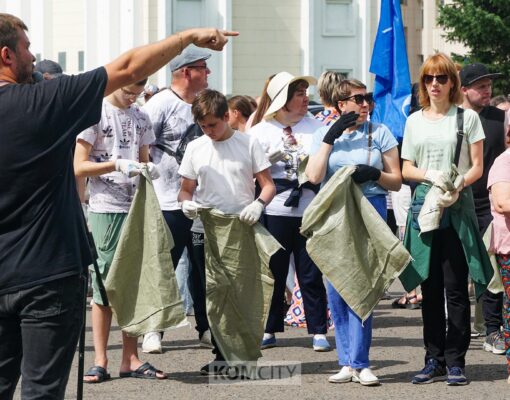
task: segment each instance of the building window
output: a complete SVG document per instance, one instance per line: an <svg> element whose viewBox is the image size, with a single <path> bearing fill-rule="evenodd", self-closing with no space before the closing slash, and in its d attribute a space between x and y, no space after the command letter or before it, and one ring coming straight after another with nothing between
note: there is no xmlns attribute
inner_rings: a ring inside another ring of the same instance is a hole
<svg viewBox="0 0 510 400"><path fill-rule="evenodd" d="M80 72L84 71L84 51L78 51L78 71Z"/></svg>
<svg viewBox="0 0 510 400"><path fill-rule="evenodd" d="M324 65L323 64L322 69L326 71L330 71L339 73L344 79L349 79L347 78L352 77L353 71L352 69L348 68L337 67L333 66Z"/></svg>
<svg viewBox="0 0 510 400"><path fill-rule="evenodd" d="M205 15L205 6L203 0L173 0L173 27L174 31L181 31L190 28L204 25Z"/></svg>
<svg viewBox="0 0 510 400"><path fill-rule="evenodd" d="M66 71L66 52L58 52L58 62L62 68L63 71Z"/></svg>
<svg viewBox="0 0 510 400"><path fill-rule="evenodd" d="M322 27L322 32L323 36L355 36L356 22L357 18L355 14L354 3L352 0L323 0L322 13L322 18L323 22Z"/></svg>

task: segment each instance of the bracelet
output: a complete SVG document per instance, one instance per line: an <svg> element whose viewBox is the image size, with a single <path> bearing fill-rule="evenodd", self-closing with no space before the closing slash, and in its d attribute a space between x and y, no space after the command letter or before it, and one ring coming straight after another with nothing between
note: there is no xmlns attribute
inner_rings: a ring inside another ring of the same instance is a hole
<svg viewBox="0 0 510 400"><path fill-rule="evenodd" d="M266 206L266 202L260 198L255 199L265 207Z"/></svg>
<svg viewBox="0 0 510 400"><path fill-rule="evenodd" d="M177 34L179 38L180 48L179 52L176 54L179 55L182 53L183 49L183 42L182 37L180 32L177 33Z"/></svg>

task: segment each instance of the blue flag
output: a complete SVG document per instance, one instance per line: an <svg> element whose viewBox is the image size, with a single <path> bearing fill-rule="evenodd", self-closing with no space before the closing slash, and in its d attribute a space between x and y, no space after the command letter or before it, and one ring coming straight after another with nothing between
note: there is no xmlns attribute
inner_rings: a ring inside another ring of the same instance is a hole
<svg viewBox="0 0 510 400"><path fill-rule="evenodd" d="M400 0L381 0L381 14L370 67L370 72L376 75L373 97L375 102L375 106L371 120L377 123L382 123L388 127L397 140L402 140L406 118L408 117L411 97L411 86L404 30L400 5Z"/></svg>

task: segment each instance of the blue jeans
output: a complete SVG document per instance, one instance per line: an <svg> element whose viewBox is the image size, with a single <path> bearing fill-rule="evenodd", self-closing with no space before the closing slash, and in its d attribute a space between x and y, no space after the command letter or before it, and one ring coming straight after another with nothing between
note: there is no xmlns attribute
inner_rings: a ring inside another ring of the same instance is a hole
<svg viewBox="0 0 510 400"><path fill-rule="evenodd" d="M0 295L0 399L12 399L18 380L22 376L21 394L22 400L45 399L63 399L83 320L85 296L85 280L80 276L77 275L59 279L12 293Z"/></svg>
<svg viewBox="0 0 510 400"><path fill-rule="evenodd" d="M340 366L349 366L355 369L369 368L369 352L371 344L372 334L372 315L362 324L361 320L351 309L332 285L327 281L326 286L327 296L332 318L335 326L335 338L338 357ZM384 195L380 195L367 198L385 221L387 214L386 205L386 199Z"/></svg>

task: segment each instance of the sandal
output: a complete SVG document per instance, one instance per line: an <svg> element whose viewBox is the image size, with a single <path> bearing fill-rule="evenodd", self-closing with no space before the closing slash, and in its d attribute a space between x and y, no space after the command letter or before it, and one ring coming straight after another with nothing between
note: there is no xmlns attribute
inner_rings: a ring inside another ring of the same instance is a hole
<svg viewBox="0 0 510 400"><path fill-rule="evenodd" d="M84 383L91 383L91 384L104 382L105 381L111 379L111 375L108 373L106 369L100 366L92 366L84 375L84 377L90 376L91 377L97 377L97 380L83 380Z"/></svg>
<svg viewBox="0 0 510 400"><path fill-rule="evenodd" d="M420 309L421 307L421 303L416 295L408 296L407 294L397 299L395 299L392 303L392 308L411 309ZM400 301L404 300L404 302L403 303ZM413 303L412 300L416 300Z"/></svg>
<svg viewBox="0 0 510 400"><path fill-rule="evenodd" d="M167 379L167 376L162 371L157 369L148 362L146 362L143 364L134 371L122 372L118 373L120 378L130 378L151 379L156 379L160 380ZM157 374L163 374L163 377L158 377Z"/></svg>

